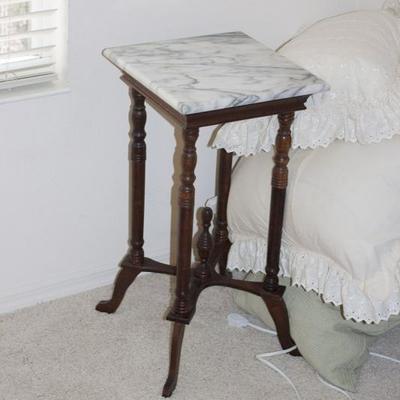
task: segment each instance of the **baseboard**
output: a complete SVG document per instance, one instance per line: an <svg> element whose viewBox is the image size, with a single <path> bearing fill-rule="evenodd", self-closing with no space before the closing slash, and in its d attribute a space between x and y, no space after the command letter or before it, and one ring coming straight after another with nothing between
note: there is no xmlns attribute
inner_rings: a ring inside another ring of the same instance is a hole
<svg viewBox="0 0 400 400"><path fill-rule="evenodd" d="M7 296L0 296L0 314L10 313L22 308L28 307L52 300L80 293L85 291L112 284L119 269L115 267L93 272L93 270L89 271L82 271L82 274L58 281L48 285L42 285L34 284L15 290L15 293ZM162 254L154 255L152 253L151 257L165 263L169 263L169 255L164 252Z"/></svg>

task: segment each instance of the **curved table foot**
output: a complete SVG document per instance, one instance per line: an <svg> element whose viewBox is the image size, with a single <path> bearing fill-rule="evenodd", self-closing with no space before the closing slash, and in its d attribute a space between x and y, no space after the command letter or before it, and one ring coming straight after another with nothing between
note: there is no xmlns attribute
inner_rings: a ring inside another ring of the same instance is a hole
<svg viewBox="0 0 400 400"><path fill-rule="evenodd" d="M283 350L288 349L296 345L290 334L290 328L288 314L286 305L283 298L277 294L276 295L266 292L267 293L261 296L266 305L271 316L275 324L279 341ZM301 354L297 348L289 353L293 356L301 356Z"/></svg>
<svg viewBox="0 0 400 400"><path fill-rule="evenodd" d="M113 313L117 310L123 299L127 290L136 278L141 271L139 268L126 268L122 267L117 276L114 286L113 294L111 299L106 301L101 301L96 305L96 310L100 312L104 312L109 314Z"/></svg>
<svg viewBox="0 0 400 400"><path fill-rule="evenodd" d="M171 397L177 385L177 378L167 378L167 380L163 388L162 395L162 396L166 398Z"/></svg>
<svg viewBox="0 0 400 400"><path fill-rule="evenodd" d="M162 397L170 397L174 391L176 387L178 378L179 368L181 353L183 339L184 335L185 325L181 323L174 323L172 338L170 358L169 372L168 377L164 386L162 393Z"/></svg>

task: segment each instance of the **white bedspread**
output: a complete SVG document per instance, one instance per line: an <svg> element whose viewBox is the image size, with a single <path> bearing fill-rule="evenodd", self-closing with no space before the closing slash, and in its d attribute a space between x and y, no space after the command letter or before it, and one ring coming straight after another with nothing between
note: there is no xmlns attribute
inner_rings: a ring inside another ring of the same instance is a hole
<svg viewBox="0 0 400 400"><path fill-rule="evenodd" d="M376 144L364 145L335 142L325 149L293 151L291 155L289 185L282 246L280 273L292 278L292 284L320 293L325 301L343 306L344 317L358 321L378 322L400 312L400 136ZM234 173L228 209L228 216L232 246L229 256L228 267L257 272L264 270L266 258L272 153L260 153L254 156L241 159Z"/></svg>

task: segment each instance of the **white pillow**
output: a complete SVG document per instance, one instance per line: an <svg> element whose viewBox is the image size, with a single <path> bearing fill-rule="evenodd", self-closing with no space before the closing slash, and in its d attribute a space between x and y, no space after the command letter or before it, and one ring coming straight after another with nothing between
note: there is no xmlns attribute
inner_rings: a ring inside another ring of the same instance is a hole
<svg viewBox="0 0 400 400"><path fill-rule="evenodd" d="M389 11L358 11L322 20L301 33L282 47L278 52L323 79L331 86L331 91L312 96L307 103L308 111L298 112L293 127L293 147L308 148L325 147L335 139L343 139L349 142L369 143L378 142L400 132L400 19ZM276 116L226 124L220 129L214 142L215 147L233 151L240 155L253 154L261 150L269 151L275 140L278 125Z"/></svg>
<svg viewBox="0 0 400 400"><path fill-rule="evenodd" d="M391 140L367 146L337 141L325 149L291 151L290 174L285 215L281 261L281 274L292 278L292 283L317 292L328 302L343 306L344 317L358 321L378 322L400 312L400 156L400 135ZM227 265L231 269L239 268L246 271L261 272L265 270L269 216L271 170L273 165L272 154L262 153L241 159L234 171L228 207L228 219L232 244Z"/></svg>

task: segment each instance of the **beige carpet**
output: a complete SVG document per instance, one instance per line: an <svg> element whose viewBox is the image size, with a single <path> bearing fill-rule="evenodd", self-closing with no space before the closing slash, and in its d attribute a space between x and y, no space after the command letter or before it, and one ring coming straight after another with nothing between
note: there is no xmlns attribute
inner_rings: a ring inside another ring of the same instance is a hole
<svg viewBox="0 0 400 400"><path fill-rule="evenodd" d="M117 314L110 316L94 312L94 306L98 300L108 296L110 288L103 288L20 311L14 314L0 316L0 400L135 400L160 399L160 394L167 372L170 323L162 319L169 302L170 280L167 276L141 276L131 288ZM281 377L254 359L255 354L279 349L276 339L250 329L230 328L226 322L226 315L234 309L229 289L213 288L203 293L198 305L198 313L186 332L179 383L173 398L177 400L205 400L242 399L295 400L295 394ZM372 357L363 369L359 393L351 396L356 400L400 399L400 366ZM320 384L311 368L301 359L283 356L272 361L291 377L305 400L335 400L345 398ZM378 342L374 350L400 358L400 328L392 331Z"/></svg>

